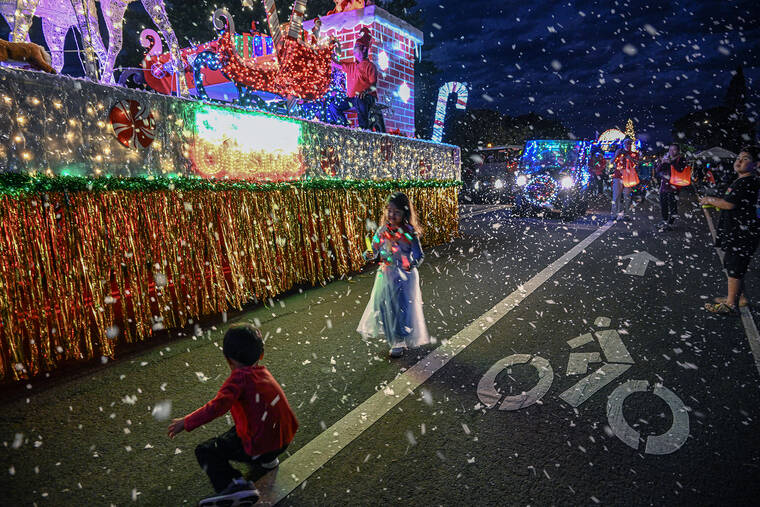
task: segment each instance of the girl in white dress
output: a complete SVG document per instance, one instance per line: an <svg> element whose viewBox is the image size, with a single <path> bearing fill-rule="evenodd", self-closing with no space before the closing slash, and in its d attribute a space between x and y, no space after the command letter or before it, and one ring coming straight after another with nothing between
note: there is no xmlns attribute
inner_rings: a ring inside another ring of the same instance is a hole
<svg viewBox="0 0 760 507"><path fill-rule="evenodd" d="M365 252L365 259L369 260L379 258L379 265L370 299L359 324L357 330L365 339L383 334L389 343L391 357L402 357L405 348L417 347L430 342L424 318L417 266L422 262L424 255L418 238L421 232L414 209L407 196L399 191L389 197L383 219L371 242L371 251Z"/></svg>

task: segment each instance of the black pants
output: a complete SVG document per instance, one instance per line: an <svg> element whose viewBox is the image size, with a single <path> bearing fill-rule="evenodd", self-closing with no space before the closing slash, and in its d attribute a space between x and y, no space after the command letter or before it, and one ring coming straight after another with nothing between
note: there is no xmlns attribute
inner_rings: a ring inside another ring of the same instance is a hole
<svg viewBox="0 0 760 507"><path fill-rule="evenodd" d="M330 117L339 119L341 118L346 122L344 112L354 107L357 113L358 126L363 129L369 129L369 114L370 108L374 105L376 100L373 95L367 94L363 98L357 97L352 97L338 103L331 102L329 106L330 110Z"/></svg>
<svg viewBox="0 0 760 507"><path fill-rule="evenodd" d="M675 192L660 192L660 201L662 217L664 222L670 222L675 219L678 213L677 208L677 201Z"/></svg>
<svg viewBox="0 0 760 507"><path fill-rule="evenodd" d="M598 195L603 194L604 190L604 182L603 175L591 174L592 182L593 187Z"/></svg>
<svg viewBox="0 0 760 507"><path fill-rule="evenodd" d="M234 426L230 430L217 437L208 440L198 445L195 450L196 457L200 465L209 477L216 492L221 492L236 478L242 477L242 473L230 465L229 460L251 464L256 462L267 463L272 461L287 448L287 445L281 449L261 455L254 460L246 452Z"/></svg>

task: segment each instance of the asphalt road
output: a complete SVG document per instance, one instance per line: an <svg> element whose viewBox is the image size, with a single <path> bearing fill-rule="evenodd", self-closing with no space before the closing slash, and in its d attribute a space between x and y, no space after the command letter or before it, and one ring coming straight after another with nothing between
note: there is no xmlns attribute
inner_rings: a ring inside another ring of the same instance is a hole
<svg viewBox="0 0 760 507"><path fill-rule="evenodd" d="M170 505L193 504L211 489L193 458L193 446L229 426L224 418L170 442L152 409L170 400L172 417L185 414L211 398L228 372L217 345L228 323L245 319L259 323L268 334L264 361L282 385L302 425L278 471L247 470L270 502L280 500L282 505L659 504L755 504L760 476L760 372L741 318L709 315L702 304L725 291L725 280L702 210L682 201L682 216L673 231L659 234L654 227L659 210L646 203L634 212L632 221L609 223L605 214L592 212L575 222L511 216L505 207L464 208L460 240L429 250L420 271L427 324L436 342L391 361L383 341L364 343L354 331L371 290L372 271L235 314L188 337L38 392L31 384L28 397L5 404L0 426L1 487L12 504L123 504ZM760 302L756 261L747 284L750 301Z"/></svg>

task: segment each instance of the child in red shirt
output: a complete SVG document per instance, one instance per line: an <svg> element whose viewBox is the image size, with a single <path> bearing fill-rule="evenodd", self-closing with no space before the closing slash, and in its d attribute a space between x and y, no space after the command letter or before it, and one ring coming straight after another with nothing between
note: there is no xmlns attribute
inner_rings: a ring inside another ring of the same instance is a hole
<svg viewBox="0 0 760 507"><path fill-rule="evenodd" d="M230 411L235 425L225 433L198 445L195 450L198 462L208 475L217 494L202 500L200 506L214 505L223 501L256 503L260 495L253 483L242 478L241 472L230 465L230 460L246 463L256 463L267 469L273 469L279 465L278 455L285 451L292 440L298 427L298 422L281 387L266 368L257 362L263 357L263 340L260 330L249 324L232 325L224 336L223 353L232 372L225 381L214 398L202 407L183 418L174 419L168 429L168 435L172 438L183 430L190 431L213 420Z"/></svg>

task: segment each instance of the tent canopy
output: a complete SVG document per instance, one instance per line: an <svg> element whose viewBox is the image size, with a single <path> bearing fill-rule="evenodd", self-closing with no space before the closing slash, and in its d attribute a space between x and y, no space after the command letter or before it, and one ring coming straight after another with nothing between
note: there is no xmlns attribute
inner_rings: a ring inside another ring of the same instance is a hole
<svg viewBox="0 0 760 507"><path fill-rule="evenodd" d="M738 155L728 150L724 149L720 147L714 147L707 150L705 150L696 154L696 157L701 158L707 158L720 159L733 158Z"/></svg>

